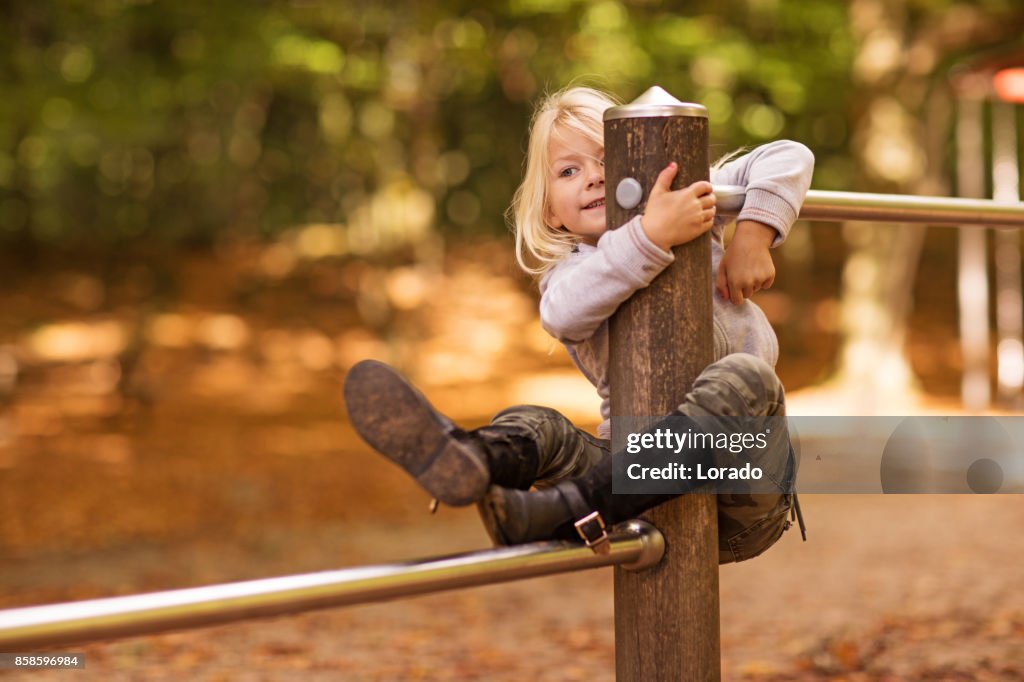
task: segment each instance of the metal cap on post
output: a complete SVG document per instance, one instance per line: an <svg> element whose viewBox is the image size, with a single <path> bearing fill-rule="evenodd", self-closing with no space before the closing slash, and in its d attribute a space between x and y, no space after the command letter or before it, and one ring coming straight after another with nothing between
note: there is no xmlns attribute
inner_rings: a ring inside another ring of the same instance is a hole
<svg viewBox="0 0 1024 682"><path fill-rule="evenodd" d="M653 86L633 101L627 104L610 108L606 110L603 117L605 121L620 119L655 117L670 117L679 116L703 118L708 118L707 108L700 104L681 102L659 86Z"/></svg>
<svg viewBox="0 0 1024 682"><path fill-rule="evenodd" d="M616 668L619 681L720 680L720 659L717 506L713 495L685 495L646 514L666 538L666 554L660 565L639 573L615 572ZM647 287L638 291L618 309L610 322L610 366L611 412L614 416L657 417L675 409L702 370L713 361L710 235L706 235L673 249L676 260ZM645 210L647 198L659 173L673 160L680 166L672 187L673 191L710 176L707 109L699 104L681 102L659 87L653 87L632 103L608 109L604 115L606 191L606 218L609 229L617 228Z"/></svg>

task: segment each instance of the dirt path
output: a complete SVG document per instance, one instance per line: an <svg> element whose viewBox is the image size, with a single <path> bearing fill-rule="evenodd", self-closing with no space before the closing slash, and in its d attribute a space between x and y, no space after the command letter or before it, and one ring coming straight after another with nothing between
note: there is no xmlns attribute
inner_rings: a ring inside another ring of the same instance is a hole
<svg viewBox="0 0 1024 682"><path fill-rule="evenodd" d="M807 496L803 499L811 540L804 545L793 531L760 559L721 568L722 665L726 679L778 680L787 679L1024 679L1024 592L1019 588L1024 554L1013 542L1024 519L1024 500L1018 496ZM612 680L614 667L611 571L600 570L379 604L76 648L88 652L88 672L32 673L31 680L90 679L284 680L302 670L313 679L368 680ZM408 513L353 514L345 522L267 529L256 538L227 534L219 538L200 535L146 547L71 556L49 555L5 563L0 579L24 603L150 590L444 554L485 547L487 541L471 510L444 510L437 518L414 512L427 501L396 472L364 453L352 453L369 472L367 479L388 486Z"/></svg>
<svg viewBox="0 0 1024 682"><path fill-rule="evenodd" d="M580 420L597 414L594 393L537 325L528 295L476 263L431 284L433 307L399 314L387 337L362 327L352 307L337 304L349 280L363 282L365 275L314 271L331 295L311 298L307 289L278 286L248 294L249 315L230 310L231 283L214 281L222 270L212 266L188 279L198 293L216 292L218 300L187 300L149 320L146 344L129 385L119 385L117 359L102 356L25 363L14 391L0 383L0 608L225 582L438 555L487 546L473 511L445 510L435 518L425 514L426 498L402 473L365 449L344 422L339 391L345 368L362 356L388 357L403 364L443 410L471 426L513 402L545 402ZM811 541L803 545L793 531L763 557L720 570L723 676L731 680L1024 680L1024 550L1018 540L1024 519L1024 496L803 496ZM613 680L612 572L601 570L354 608L78 647L88 653L87 671L0 673L0 679L61 680L291 680L300 673L311 680ZM0 370L42 338L24 335L45 297L41 290L0 294ZM85 340L99 348L132 316L111 305L68 326L50 328L43 341ZM820 367L789 362L784 371L813 377Z"/></svg>

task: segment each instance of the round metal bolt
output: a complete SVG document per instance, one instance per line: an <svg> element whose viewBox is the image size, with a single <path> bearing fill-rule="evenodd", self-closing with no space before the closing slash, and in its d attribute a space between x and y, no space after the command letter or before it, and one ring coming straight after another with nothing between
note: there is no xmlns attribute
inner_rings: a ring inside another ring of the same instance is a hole
<svg viewBox="0 0 1024 682"><path fill-rule="evenodd" d="M640 183L634 178L628 177L623 179L617 184L615 195L617 203L624 209L629 210L638 206L643 196L643 189Z"/></svg>
<svg viewBox="0 0 1024 682"><path fill-rule="evenodd" d="M655 526L641 519L635 519L625 523L625 529L628 533L636 535L641 543L641 552L634 562L621 565L625 570L636 571L648 568L658 564L664 556L665 548L664 536Z"/></svg>

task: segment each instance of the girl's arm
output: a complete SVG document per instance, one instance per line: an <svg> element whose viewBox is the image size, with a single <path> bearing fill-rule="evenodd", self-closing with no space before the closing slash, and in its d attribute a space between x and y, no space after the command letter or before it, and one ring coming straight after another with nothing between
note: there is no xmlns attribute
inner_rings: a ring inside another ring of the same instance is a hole
<svg viewBox="0 0 1024 682"><path fill-rule="evenodd" d="M545 330L560 341L570 343L588 340L603 322L611 316L619 306L637 290L647 286L666 267L674 261L674 256L654 245L646 235L637 216L618 229L606 232L600 239L595 247L581 246L579 251L570 253L541 280L540 318Z"/></svg>
<svg viewBox="0 0 1024 682"><path fill-rule="evenodd" d="M747 191L744 206L738 217L735 233L716 274L716 288L720 296L739 305L754 292L773 285L775 269L768 249L784 241L797 217L811 180L815 158L803 144L787 141L779 141L758 148L746 155L712 171L714 180L718 183L744 185Z"/></svg>
<svg viewBox="0 0 1024 682"><path fill-rule="evenodd" d="M715 289L720 297L737 305L741 304L755 292L769 288L773 285L776 272L770 249L778 233L773 227L753 220L745 220L737 223L733 237L720 262L715 279Z"/></svg>
<svg viewBox="0 0 1024 682"><path fill-rule="evenodd" d="M737 218L737 225L745 221L754 221L772 228L777 232L771 243L772 248L783 242L797 217L811 183L814 165L814 156L805 145L792 141L782 140L763 145L740 157L727 162L720 167L712 170L712 183L717 184L740 185L746 187L746 196L743 208Z"/></svg>

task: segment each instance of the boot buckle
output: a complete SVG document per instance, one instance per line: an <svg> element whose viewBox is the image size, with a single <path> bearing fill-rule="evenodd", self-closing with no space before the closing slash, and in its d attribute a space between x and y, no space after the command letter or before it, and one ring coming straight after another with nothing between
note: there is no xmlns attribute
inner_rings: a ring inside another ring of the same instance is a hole
<svg viewBox="0 0 1024 682"><path fill-rule="evenodd" d="M595 511L577 520L574 524L577 532L586 545L595 553L602 554L606 554L610 552L610 543L606 528L604 521L599 512Z"/></svg>

